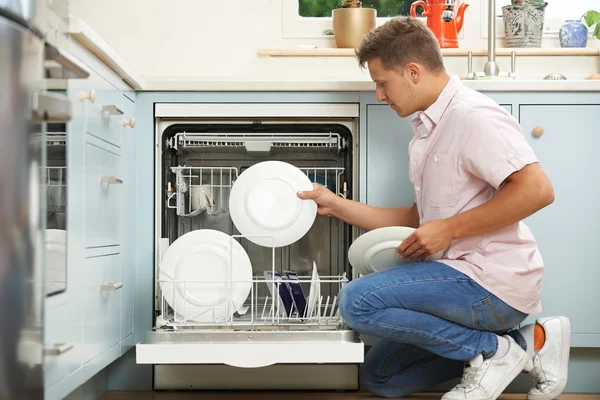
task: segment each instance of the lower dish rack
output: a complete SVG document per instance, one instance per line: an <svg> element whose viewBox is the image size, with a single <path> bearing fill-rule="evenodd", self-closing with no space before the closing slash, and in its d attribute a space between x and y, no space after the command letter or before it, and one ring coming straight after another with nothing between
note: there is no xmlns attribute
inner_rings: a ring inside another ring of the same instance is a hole
<svg viewBox="0 0 600 400"><path fill-rule="evenodd" d="M337 276L319 276L315 264L311 276L297 276L289 271L277 274L273 250L273 263L262 275L253 275L251 279L241 282L230 280L194 281L180 281L173 279L158 280L160 291L160 313L156 320L156 327L146 335L146 341L137 345L137 364L224 364L237 367L262 367L275 364L290 363L361 363L364 359L364 346L356 334L344 322L339 310L339 294L348 281L345 274ZM223 294L226 300L217 305L199 306L185 300L189 292L191 297L211 290L215 293ZM242 304L235 304L232 300L236 284L250 284L249 292ZM183 302L176 302L175 295L185 298ZM243 239L234 235L230 240Z"/></svg>

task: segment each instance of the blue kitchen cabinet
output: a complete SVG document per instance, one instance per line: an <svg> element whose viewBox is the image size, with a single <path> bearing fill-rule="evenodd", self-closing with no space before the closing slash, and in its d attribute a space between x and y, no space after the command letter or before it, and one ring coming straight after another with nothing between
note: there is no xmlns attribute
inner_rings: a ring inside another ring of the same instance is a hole
<svg viewBox="0 0 600 400"><path fill-rule="evenodd" d="M600 104L553 104L539 105L521 104L519 108L520 120L524 133L553 184L556 202L526 219L525 223L530 227L538 243L545 264L546 272L543 284L542 313L533 317L559 315L569 316L572 324L572 345L576 347L600 347L600 320L597 315L600 310L600 268L596 265L597 255L596 250L600 240L598 198L600 191L600 179L596 176L600 170L600 158L597 153L600 146L600 140L597 118L600 113ZM538 134L543 131L541 137L533 134L535 127Z"/></svg>
<svg viewBox="0 0 600 400"><path fill-rule="evenodd" d="M366 170L366 182L361 182L366 188L366 198L362 200L372 206L391 208L396 207L408 207L412 206L414 199L413 187L409 179L408 168L408 145L413 136L410 118L400 118L388 105L378 104L367 104L366 109L366 127L365 138L366 158L365 162Z"/></svg>

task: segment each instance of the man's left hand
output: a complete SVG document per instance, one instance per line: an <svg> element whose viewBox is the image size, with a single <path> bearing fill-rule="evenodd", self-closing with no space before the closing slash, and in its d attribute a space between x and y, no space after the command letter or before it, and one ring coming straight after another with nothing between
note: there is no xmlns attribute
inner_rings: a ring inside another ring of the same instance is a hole
<svg viewBox="0 0 600 400"><path fill-rule="evenodd" d="M417 259L421 261L433 254L447 247L453 239L453 235L448 222L444 220L434 220L422 224L419 228L403 241L401 245L397 248L397 252L401 254L404 259Z"/></svg>

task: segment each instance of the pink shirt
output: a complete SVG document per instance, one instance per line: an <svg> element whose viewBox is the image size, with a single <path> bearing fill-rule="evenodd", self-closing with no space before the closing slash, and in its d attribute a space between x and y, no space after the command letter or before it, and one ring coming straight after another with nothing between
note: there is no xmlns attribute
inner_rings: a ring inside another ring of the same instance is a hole
<svg viewBox="0 0 600 400"><path fill-rule="evenodd" d="M452 77L435 103L425 111L417 113L412 122L414 136L409 145L409 169L410 179L414 186L415 200L422 223L432 220L448 218L483 204L495 195L503 181L512 173L538 160L525 139L520 125L509 113L485 95L463 86L458 77ZM466 237L453 241L440 261L466 274L486 289L514 308L528 314L538 314L541 310L540 300L544 270L543 261L532 233L522 221L501 229L477 236Z"/></svg>

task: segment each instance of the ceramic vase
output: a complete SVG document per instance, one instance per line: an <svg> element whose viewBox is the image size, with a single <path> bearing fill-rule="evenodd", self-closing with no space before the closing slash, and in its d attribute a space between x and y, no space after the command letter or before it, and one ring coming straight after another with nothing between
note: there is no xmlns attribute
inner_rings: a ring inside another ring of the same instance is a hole
<svg viewBox="0 0 600 400"><path fill-rule="evenodd" d="M561 47L566 48L583 48L587 46L588 30L587 26L580 20L567 20L561 27L559 31L559 35L560 43Z"/></svg>
<svg viewBox="0 0 600 400"><path fill-rule="evenodd" d="M505 27L505 35L507 47L541 47L545 10L548 3L540 4L509 5L502 7L504 25Z"/></svg>

